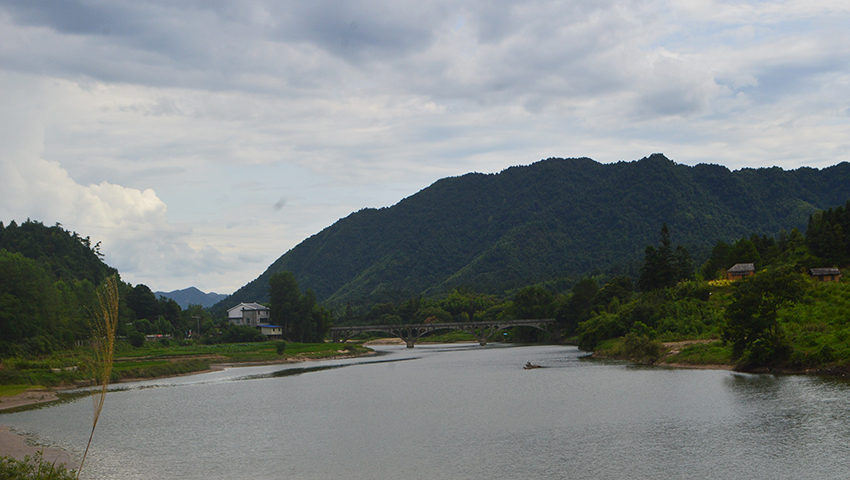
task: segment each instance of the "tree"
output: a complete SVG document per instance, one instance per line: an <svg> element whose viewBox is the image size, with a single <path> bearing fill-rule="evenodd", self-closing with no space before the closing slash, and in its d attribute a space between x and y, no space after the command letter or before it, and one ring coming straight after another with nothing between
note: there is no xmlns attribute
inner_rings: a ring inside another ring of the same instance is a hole
<svg viewBox="0 0 850 480"><path fill-rule="evenodd" d="M47 272L38 263L19 254L0 249L0 356L8 356L21 353L43 354L48 352L55 341L53 336L56 331L61 329L62 324L60 299L57 291ZM40 336L39 341L26 342Z"/></svg>
<svg viewBox="0 0 850 480"><path fill-rule="evenodd" d="M633 291L632 283L628 276L619 276L613 278L605 284L591 300L591 304L594 310L598 311L608 308L612 301L616 300L619 303L624 303L628 301Z"/></svg>
<svg viewBox="0 0 850 480"><path fill-rule="evenodd" d="M579 323L584 319L591 309L593 300L597 295L599 291L599 287L597 281L592 278L588 277L578 282L572 289L572 293L567 300L559 305L556 310L556 317L564 335L573 335Z"/></svg>
<svg viewBox="0 0 850 480"><path fill-rule="evenodd" d="M513 298L511 310L511 314L517 319L545 319L553 317L554 309L554 295L548 290L539 286L528 286L518 291Z"/></svg>
<svg viewBox="0 0 850 480"><path fill-rule="evenodd" d="M678 281L691 277L693 273L693 264L686 249L679 245L673 250L667 225L663 223L660 234L661 239L659 248L651 245L646 247L644 264L641 270L638 286L643 291L648 291L675 286Z"/></svg>
<svg viewBox="0 0 850 480"><path fill-rule="evenodd" d="M845 264L850 258L850 212L850 200L845 207L840 206L834 209L818 212L809 217L808 226L805 234L806 242L812 253L826 262L834 264Z"/></svg>
<svg viewBox="0 0 850 480"><path fill-rule="evenodd" d="M780 267L775 269L761 272L752 277L736 282L732 302L726 309L726 320L722 330L723 340L732 344L732 358L749 367L770 366L787 358L790 353L790 349L784 339L778 316L779 309L799 300L805 288L804 278L790 267Z"/></svg>
<svg viewBox="0 0 850 480"><path fill-rule="evenodd" d="M291 272L277 272L270 277L269 282L270 316L270 321L282 327L283 335L288 338L299 313L299 302L301 295L297 281Z"/></svg>
<svg viewBox="0 0 850 480"><path fill-rule="evenodd" d="M317 304L315 295L312 289L308 289L306 293L299 298L298 303L298 313L292 326L292 338L300 342L317 342L324 318L318 310L320 308Z"/></svg>
<svg viewBox="0 0 850 480"><path fill-rule="evenodd" d="M143 284L137 284L129 293L126 299L127 305L135 314L135 319L146 319L154 322L160 314L160 304L149 287Z"/></svg>
<svg viewBox="0 0 850 480"><path fill-rule="evenodd" d="M187 309L182 311L181 314L180 328L183 333L193 332L193 336L198 335L205 331L202 327L205 323L211 327L213 324L212 317L209 310L197 304L190 304Z"/></svg>
<svg viewBox="0 0 850 480"><path fill-rule="evenodd" d="M319 342L323 340L332 323L330 313L324 308L318 305L315 294L312 289L307 289L304 295L301 294L296 280L292 272L278 272L271 276L269 283L269 288L271 304L270 309L271 321L280 325L287 339L302 342Z"/></svg>
<svg viewBox="0 0 850 480"><path fill-rule="evenodd" d="M443 300L438 304L442 309L448 312L453 316L455 321L463 322L468 321L470 322L475 321L475 316L481 312L485 311L496 303L494 298L485 295L474 293L464 289L455 289Z"/></svg>
<svg viewBox="0 0 850 480"><path fill-rule="evenodd" d="M723 268L727 267L727 259L731 247L723 241L718 241L713 248L711 255L702 268L702 274L704 278L710 280L715 279Z"/></svg>
<svg viewBox="0 0 850 480"><path fill-rule="evenodd" d="M756 264L756 268L761 268L761 258L757 248L754 242L746 238L741 238L732 245L727 255L725 268L727 268L739 263L752 263Z"/></svg>

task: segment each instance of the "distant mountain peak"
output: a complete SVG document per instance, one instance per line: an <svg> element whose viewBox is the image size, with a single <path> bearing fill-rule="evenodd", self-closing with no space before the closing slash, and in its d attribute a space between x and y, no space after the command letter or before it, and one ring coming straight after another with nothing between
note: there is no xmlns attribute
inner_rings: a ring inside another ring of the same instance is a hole
<svg viewBox="0 0 850 480"><path fill-rule="evenodd" d="M205 308L209 308L228 296L224 294L212 293L206 293L193 286L184 289L167 292L153 292L157 298L162 297L173 299L185 310L191 304L199 305Z"/></svg>

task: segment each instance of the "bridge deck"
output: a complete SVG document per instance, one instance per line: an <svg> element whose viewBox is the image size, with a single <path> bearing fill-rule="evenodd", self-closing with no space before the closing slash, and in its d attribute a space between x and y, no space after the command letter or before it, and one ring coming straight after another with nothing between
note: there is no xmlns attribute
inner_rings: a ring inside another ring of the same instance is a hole
<svg viewBox="0 0 850 480"><path fill-rule="evenodd" d="M334 327L329 330L334 342L341 342L365 332L383 332L403 339L407 344L408 348L412 348L416 340L425 334L440 330L463 330L474 334L478 338L480 345L485 345L487 341L492 335L501 330L518 326L528 326L542 330L558 338L557 322L553 319L525 319L521 320L488 321L480 322L429 323L425 324L381 325L369 325Z"/></svg>

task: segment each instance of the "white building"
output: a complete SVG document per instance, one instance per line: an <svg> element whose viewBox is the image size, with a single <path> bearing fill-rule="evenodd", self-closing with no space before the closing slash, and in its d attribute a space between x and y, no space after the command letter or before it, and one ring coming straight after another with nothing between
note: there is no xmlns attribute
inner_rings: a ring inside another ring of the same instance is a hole
<svg viewBox="0 0 850 480"><path fill-rule="evenodd" d="M235 325L243 325L256 328L260 325L268 325L270 322L270 311L268 307L255 303L240 303L240 304L228 310L228 318L230 322Z"/></svg>

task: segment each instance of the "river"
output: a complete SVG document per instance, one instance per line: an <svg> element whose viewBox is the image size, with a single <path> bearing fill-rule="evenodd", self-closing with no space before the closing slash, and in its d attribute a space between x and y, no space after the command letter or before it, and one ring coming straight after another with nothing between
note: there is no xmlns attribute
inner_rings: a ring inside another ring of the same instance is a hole
<svg viewBox="0 0 850 480"><path fill-rule="evenodd" d="M220 372L122 385L108 394L82 477L90 479L573 479L842 479L850 477L850 382L828 378L742 374L728 371L651 368L585 359L573 346L419 345L412 349L394 346L376 347L383 355L367 358L228 369ZM92 413L91 398L78 398L36 409L0 414L0 422L43 442L81 454L89 435ZM523 371L527 361L546 367Z"/></svg>

